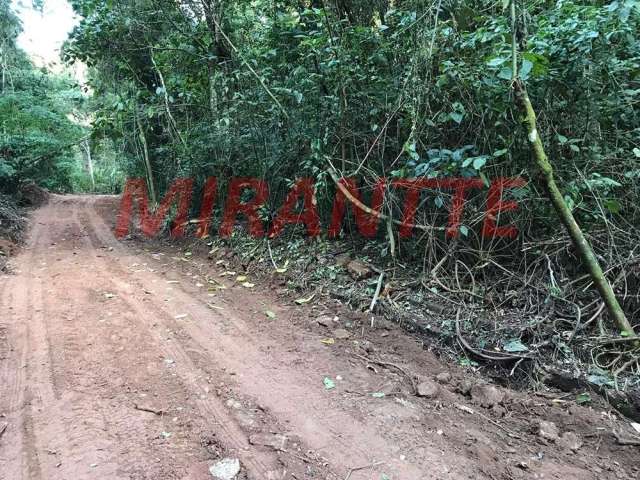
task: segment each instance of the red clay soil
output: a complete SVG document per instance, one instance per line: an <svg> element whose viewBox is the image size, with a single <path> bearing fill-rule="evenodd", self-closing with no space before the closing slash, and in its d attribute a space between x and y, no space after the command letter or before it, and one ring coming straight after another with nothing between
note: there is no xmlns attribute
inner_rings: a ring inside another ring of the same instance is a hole
<svg viewBox="0 0 640 480"><path fill-rule="evenodd" d="M180 255L168 247L162 251L118 242L111 233L118 201L115 197L52 197L51 202L34 213L29 243L13 261L14 274L0 277L0 478L4 480L165 479L210 479L209 467L225 456L241 460L239 479L415 480L420 479L638 479L638 446L619 446L612 432L633 433L629 423L610 412L575 406L574 401L519 394L491 387L477 387L469 397L469 376L464 370L442 364L415 339L381 320L373 325L333 304L299 306L267 285L243 286L214 262ZM553 431L540 435L540 421L555 422L560 438ZM432 383L419 387L428 397L415 396L415 386L424 380ZM226 285L224 291L213 287L219 282Z"/></svg>

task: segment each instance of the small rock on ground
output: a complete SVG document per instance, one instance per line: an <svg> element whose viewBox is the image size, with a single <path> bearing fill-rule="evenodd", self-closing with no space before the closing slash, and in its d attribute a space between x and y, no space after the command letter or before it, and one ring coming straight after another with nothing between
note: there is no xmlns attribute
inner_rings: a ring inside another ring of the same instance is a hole
<svg viewBox="0 0 640 480"><path fill-rule="evenodd" d="M329 328L333 323L333 318L327 315L322 315L316 319L316 322L320 325Z"/></svg>
<svg viewBox="0 0 640 480"><path fill-rule="evenodd" d="M474 402L485 408L491 408L503 402L504 398L504 393L497 388L488 384L476 384L470 389L471 396Z"/></svg>
<svg viewBox="0 0 640 480"><path fill-rule="evenodd" d="M365 279L370 277L374 274L370 267L363 262L358 260L353 260L347 264L347 269L351 276L356 279Z"/></svg>
<svg viewBox="0 0 640 480"><path fill-rule="evenodd" d="M211 466L209 470L214 479L219 480L233 480L239 474L240 470L240 463L238 459L225 458Z"/></svg>
<svg viewBox="0 0 640 480"><path fill-rule="evenodd" d="M417 385L417 396L427 398L434 398L438 395L439 389L438 384L430 380L426 380Z"/></svg>
<svg viewBox="0 0 640 480"><path fill-rule="evenodd" d="M574 452L578 450L582 447L583 443L582 439L576 434L572 432L565 432L558 440L558 444L562 447L568 450L574 451Z"/></svg>
<svg viewBox="0 0 640 480"><path fill-rule="evenodd" d="M350 338L351 337L351 333L344 329L338 329L333 331L333 336L337 339L342 340L346 340Z"/></svg>
<svg viewBox="0 0 640 480"><path fill-rule="evenodd" d="M554 442L559 439L559 433L557 425L555 423L547 421L540 421L538 428L538 433L539 437L549 441Z"/></svg>
<svg viewBox="0 0 640 480"><path fill-rule="evenodd" d="M436 376L436 381L441 384L447 384L451 381L452 377L450 373L446 372L442 372Z"/></svg>
<svg viewBox="0 0 640 480"><path fill-rule="evenodd" d="M338 266L345 267L351 260L350 254L346 253L345 254L341 254L336 256L335 259L335 264Z"/></svg>

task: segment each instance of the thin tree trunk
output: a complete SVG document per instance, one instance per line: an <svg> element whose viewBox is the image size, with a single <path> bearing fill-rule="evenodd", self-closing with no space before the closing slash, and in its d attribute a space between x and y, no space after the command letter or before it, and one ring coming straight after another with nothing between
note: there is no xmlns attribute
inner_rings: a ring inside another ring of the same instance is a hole
<svg viewBox="0 0 640 480"><path fill-rule="evenodd" d="M513 41L512 45L513 63L513 75L512 84L517 105L523 115L531 150L538 168L541 172L548 195L562 223L567 230L581 259L590 275L606 306L610 317L622 334L635 337L635 333L616 297L615 293L607 279L593 250L572 213L556 183L553 168L546 154L537 126L537 118L523 81L518 77L517 68L517 61L518 55L516 39L517 33L516 7L515 0L511 0L511 16Z"/></svg>
<svg viewBox="0 0 640 480"><path fill-rule="evenodd" d="M580 257L607 307L609 314L619 330L630 336L635 336L634 331L617 299L613 290L605 275L593 250L575 219L562 194L556 183L553 168L547 157L537 129L536 115L524 86L520 80L515 80L514 85L516 100L522 112L525 116L525 123L530 144L537 166L542 174L549 197L561 221L571 237Z"/></svg>
<svg viewBox="0 0 640 480"><path fill-rule="evenodd" d="M186 143L179 130L176 122L171 112L170 107L169 96L163 74L156 63L153 53L153 48L150 48L150 57L157 74L160 81L163 92L164 103L168 119L169 119L170 133L172 129L178 137L182 144L186 147Z"/></svg>
<svg viewBox="0 0 640 480"><path fill-rule="evenodd" d="M2 70L1 90L0 91L4 94L5 90L6 76L5 69L5 65L4 54L1 47L0 48L0 67Z"/></svg>
<svg viewBox="0 0 640 480"><path fill-rule="evenodd" d="M4 46L0 46L0 69L2 70L1 91L4 94L6 90L7 79L12 83L11 78L8 73L8 68L6 54L6 50Z"/></svg>
<svg viewBox="0 0 640 480"><path fill-rule="evenodd" d="M95 192L96 187L93 162L92 158L91 149L90 143L88 139L84 139L83 146L86 154L87 162L87 169L90 177L92 188L92 192Z"/></svg>
<svg viewBox="0 0 640 480"><path fill-rule="evenodd" d="M212 118L217 119L218 117L218 97L216 87L216 77L217 77L215 69L216 69L215 62L208 60L208 70L209 92L209 105L210 111Z"/></svg>
<svg viewBox="0 0 640 480"><path fill-rule="evenodd" d="M225 46L218 26L222 17L222 5L219 1L213 0L203 0L202 2L205 18L211 39L209 50L210 57L207 61L209 88L209 105L212 118L219 118L219 95L217 90L220 73L218 69L224 68L225 62L229 60L230 54Z"/></svg>
<svg viewBox="0 0 640 480"><path fill-rule="evenodd" d="M139 131L139 135L143 148L143 154L147 176L149 190L152 203L154 206L157 205L157 197L155 189L155 182L150 159L149 155L148 146L144 130L137 111L135 113L135 120Z"/></svg>

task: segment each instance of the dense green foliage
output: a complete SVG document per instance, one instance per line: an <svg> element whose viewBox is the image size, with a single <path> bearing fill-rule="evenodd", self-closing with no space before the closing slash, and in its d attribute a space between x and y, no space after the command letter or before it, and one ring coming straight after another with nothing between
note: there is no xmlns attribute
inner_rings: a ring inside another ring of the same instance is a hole
<svg viewBox="0 0 640 480"><path fill-rule="evenodd" d="M2 94L0 108L2 124L0 176L5 184L19 178L32 178L47 186L62 190L94 188L82 167L82 126L69 120L71 113L94 121L89 147L94 155L97 189L115 191L122 182L121 168L129 175L149 177L160 192L177 176L192 175L196 177L246 175L266 177L272 185L272 215L294 177L309 176L316 178L321 205L326 215L334 189L325 169L331 164L343 175L358 175L371 184L378 177L480 176L488 185L494 177L521 175L533 180L529 188L517 192L527 210L516 217L523 230L536 237L557 227L548 203L541 202L531 158L510 90L511 68L510 24L501 1L407 0L366 2L359 0L259 0L223 1L75 0L71 3L82 19L65 48L66 60L86 62L94 95L88 103L72 80L35 69L14 44L20 27L6 0L2 0ZM583 223L601 225L604 218L634 230L638 222L639 131L640 54L638 1L608 1L519 1L520 76L526 80L539 117L541 133L571 207ZM449 191L425 194L420 223L441 225L446 222ZM480 203L465 213L466 232L477 232L482 216ZM397 218L403 194L389 191L388 204Z"/></svg>
<svg viewBox="0 0 640 480"><path fill-rule="evenodd" d="M67 59L85 61L91 68L91 84L99 98L94 135L116 140L128 174L144 175L144 145L146 141L154 177L160 191L177 175L255 175L270 178L275 196L280 198L293 177L315 176L321 194L332 189L325 170L330 162L345 175L357 173L372 182L376 176L404 177L457 175L491 177L534 173L519 118L514 110L510 89L510 26L501 1L379 0L375 1L211 0L173 1L115 0L108 2L76 0L71 3L84 18L66 47ZM540 114L541 133L558 170L569 201L583 221L602 220L602 214L637 225L640 120L637 105L640 88L640 53L638 1L564 1L519 1L522 36L520 69ZM553 227L548 206L537 201L534 182L526 195L533 205L520 220L522 226ZM427 223L446 218L446 198L432 195L422 221Z"/></svg>
<svg viewBox="0 0 640 480"><path fill-rule="evenodd" d="M83 138L87 136L88 130L80 121L86 100L76 81L66 74L54 74L43 68L36 68L24 53L16 45L16 40L21 31L20 21L11 10L9 0L0 0L0 190L10 193L14 192L21 182L34 181L47 188L58 191L70 191L87 190L91 188L87 172L83 166L84 160L78 146Z"/></svg>

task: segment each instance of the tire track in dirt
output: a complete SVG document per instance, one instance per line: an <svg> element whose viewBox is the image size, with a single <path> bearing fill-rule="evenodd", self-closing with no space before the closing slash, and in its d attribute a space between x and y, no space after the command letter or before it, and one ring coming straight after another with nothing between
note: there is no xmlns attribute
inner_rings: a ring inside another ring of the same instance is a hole
<svg viewBox="0 0 640 480"><path fill-rule="evenodd" d="M86 373L95 370L83 355L83 346L90 334L82 320L82 303L96 299L74 298L82 293L86 285L78 284L71 278L66 278L63 286L57 288L52 276L43 274L47 283L54 283L47 296L43 294L42 279L35 279L31 267L18 280L11 290L19 293L19 300L11 300L14 310L25 313L16 324L30 331L33 326L38 338L22 340L21 360L26 364L30 353L37 352L30 360L36 364L36 371L30 372L28 379L18 374L23 371L6 361L3 375L4 397L10 398L10 411L21 410L21 414L16 423L31 424L30 409L23 406L25 395L34 397L38 405L48 403L50 416L57 420L55 429L50 422L24 428L26 434L36 431L50 441L57 437L65 461L55 465L59 470L42 474L34 470L40 466L36 461L26 462L30 471L24 475L16 471L20 462L10 457L6 463L15 469L2 469L11 480L21 478L95 478L95 473L86 475L72 468L77 464L87 465L84 446L91 445L96 448L96 439L104 437L107 429L96 420L95 410L105 410L104 406L96 405L95 399L89 401L69 389L83 389L73 378L65 380L64 368L58 368L59 383L63 384L63 395L57 394L51 378L56 366L84 363L85 371L81 376L86 388L99 388L103 379ZM236 450L248 450L249 446L245 435L229 427L233 422L218 401L198 400L204 417L217 419L216 424L228 433ZM50 240L65 235L83 237L82 227L75 216L64 215L71 223L71 232L57 229L55 223L47 224L48 235L43 242L35 241L42 229L35 228L33 245L43 251ZM179 348L164 348L165 356L179 357L186 372L182 376L191 382L191 395L200 396L202 392L198 382L201 376L193 365L189 365L187 355ZM49 342L54 336L43 319L43 309L55 319L60 341L58 346L64 356L55 360L50 353ZM125 311L131 315L127 320L142 327L139 337L144 336L150 325L136 321L150 313L137 304L127 303ZM35 458L45 450L44 445L36 446L38 439L31 435L26 445L14 441L16 456L22 451ZM104 265L96 265L89 262L84 268L93 269L93 279L107 291L112 283L110 276L104 276ZM249 458L246 465L254 467L256 478L271 478L267 464ZM132 407L121 405L111 411L112 417L120 417L121 431L131 430L130 418L122 418L122 411ZM68 437L61 437L60 422L73 430ZM151 345L158 352L166 344L160 336L156 336L157 344ZM116 478L114 471L105 472L103 467L99 473L102 478ZM94 248L89 238L81 241L91 254ZM37 257L31 253L24 261L29 266L37 261ZM97 450L114 451L113 445L105 444ZM54 203L50 210L44 210L43 215L53 218ZM64 405L67 410L56 408L56 400ZM258 457L267 455L270 461L276 457L264 454L253 455ZM47 302L43 297L55 297L55 301ZM57 311L53 306L61 304L65 307ZM76 310L72 315L65 319L65 314ZM51 447L46 449L59 454ZM104 458L95 459L104 463ZM34 395L26 386L30 385ZM70 328L64 328L67 322ZM5 395L10 390L13 394Z"/></svg>
<svg viewBox="0 0 640 480"><path fill-rule="evenodd" d="M38 244L41 232L36 228L26 249L20 257L25 260L23 270L11 278L8 283L11 287L11 294L3 297L3 318L8 320L8 342L11 346L12 355L6 361L0 380L3 386L0 398L0 411L7 411L8 428L0 445L5 446L4 451L0 451L4 464L0 464L0 472L8 479L41 479L42 475L35 435L33 418L40 399L40 390L32 385L34 379L45 382L40 376L41 365L37 362L43 358L32 358L32 351L42 355L41 346L36 341L38 336L37 329L38 315L31 299L34 286L28 279L34 274L36 261L34 251Z"/></svg>
<svg viewBox="0 0 640 480"><path fill-rule="evenodd" d="M171 304L180 311L188 313L191 318L202 318L213 317L209 327L216 325L222 328L215 334L202 327L195 329L188 325L178 325L175 321L174 316L165 309L154 304L147 305L149 311L138 311L140 319L148 315L150 310L156 320L163 319L165 327L170 330L184 329L186 336L179 339L185 346L179 349L173 348L168 353L179 359L178 364L185 362L189 364L188 373L198 369L189 358L194 355L209 360L216 365L230 365L229 354L241 345L240 359L237 352L233 352L235 361L230 368L224 367L235 372L251 367L253 380L261 379L255 387L258 393L253 399L256 404L264 404L262 393L268 391L264 383L274 383L278 389L276 393L279 399L282 391L287 391L287 395L292 403L299 406L306 405L301 414L304 418L300 425L306 424L307 433L315 437L313 443L323 448L329 445L335 445L342 451L356 450L357 454L352 459L351 465L365 463L370 454L361 444L339 434L333 434L329 425L324 428L309 424L311 412L316 411L323 412L326 423L335 425L353 423L355 419L343 418L336 419L331 417L331 408L325 401L320 405L308 405L310 399L307 391L291 384L284 385L281 379L273 378L268 372L273 369L261 356L247 325L238 318L229 319L205 306L198 300L179 290L173 289L172 293L180 296L180 301ZM121 265L120 259L125 258L136 259L128 256L129 252L114 239L106 225L97 224L94 214L85 216L86 223L90 221L97 235L96 240L117 250L119 258L107 266L114 278L122 278L131 277L131 273ZM137 284L137 290L154 287L133 277L132 282ZM132 297L133 289L119 290L119 298ZM248 448L245 435L240 430L237 435L244 440L244 449ZM353 474L352 479L357 480L359 474ZM137 308L125 300L132 309ZM199 339L211 340L206 342L195 340ZM207 342L215 347L204 346ZM291 358L283 365L291 363ZM191 305L198 305L197 309Z"/></svg>
<svg viewBox="0 0 640 480"><path fill-rule="evenodd" d="M64 372L59 368L61 364L78 365L84 358L88 338L80 327L83 323L79 318L83 315L81 298L75 298L73 294L78 292L76 279L66 278L63 286L55 280L63 272L57 272L59 263L66 259L58 257L55 262L47 268L46 275L39 279L34 297L37 311L46 312L42 324L49 355L48 364L52 387L49 410L60 420L54 425L43 419L39 427L42 438L47 440L46 451L50 453L46 478L92 478L96 475L94 469L99 467L100 474L114 479L123 478L117 475L118 464L110 460L108 453L112 444L105 439L106 419L95 411L101 411L99 399L95 395L100 382L92 374L93 368L84 369L79 375L86 378L87 388L83 390L74 385L66 385ZM45 245L39 246L43 250L63 236L71 236L73 247L77 247L77 239L82 239L82 230L75 215L70 215L60 224L60 217L53 216L56 220L52 224L49 220ZM68 353L60 359L60 352ZM60 338L59 345L54 344ZM62 304L62 309L55 307Z"/></svg>
<svg viewBox="0 0 640 480"><path fill-rule="evenodd" d="M8 282L13 286L9 304L12 315L14 360L6 364L2 379L3 385L9 385L7 399L10 413L11 437L5 439L7 460L1 473L8 479L94 478L94 473L83 474L74 470L75 464L83 461L89 440L100 437L99 432L87 427L87 416L80 417L74 414L75 402L68 398L62 398L55 380L50 327L51 313L47 311L45 286L55 282L48 273L51 266L46 261L51 238L56 235L57 227L54 216L43 218L48 211L46 207L36 214L30 244L20 259L25 268ZM108 477L118 479L113 472L108 472ZM86 470L91 469L87 461Z"/></svg>
<svg viewBox="0 0 640 480"><path fill-rule="evenodd" d="M214 312L200 300L176 285L172 293L174 315L152 303L151 308L175 326L173 319L176 312L187 314L191 320L181 326L188 335L180 340L188 351L203 352L217 364L226 366L229 370L242 373L245 378L238 387L260 404L267 406L277 418L282 420L313 449L321 451L335 468L346 473L350 467L369 463L374 464L383 460L387 467L379 469L378 476L390 470L398 472L400 479L434 478L421 469L393 458L391 445L385 442L377 431L335 408L309 381L309 372L299 372L291 366L300 360L295 354L290 355L276 344L268 345L263 338L260 346L256 342L256 334L246 322L236 314ZM130 282L135 283L138 291L157 288L158 275L141 273L142 278L133 276L123 265L127 261L136 261L135 257L114 238L111 231L95 211L86 214L86 222L91 224L101 244L113 248L116 253L114 261L107 265L115 278L129 278ZM351 476L353 480L370 478L374 469L363 473L357 471ZM433 457L422 459L423 465L442 460L438 454ZM271 359L264 356L265 349L271 353ZM284 366L280 372L274 365ZM283 391L287 398L283 402Z"/></svg>
<svg viewBox="0 0 640 480"><path fill-rule="evenodd" d="M70 436L59 444L64 457L63 467L68 466L65 473L62 468L56 476L48 475L43 478L94 478L98 475L102 478L116 479L118 464L108 458L118 451L122 451L117 442L125 436L139 432L149 434L136 424L131 405L119 403L108 405L100 399L98 393L107 381L100 373L101 369L90 357L90 353L96 353L100 361L114 365L118 363L118 358L106 356L104 351L87 352L87 344L104 342L91 331L88 319L95 315L94 304L99 302L99 291L92 291L92 287L99 285L100 291L108 291L113 283L109 276L103 275L103 266L90 259L95 250L87 233L74 214L70 220L71 234L80 238L85 265L76 268L91 270L91 282L67 278L63 288L55 288L51 291L56 301L46 307L49 313L56 313L60 358L45 363L54 365L65 391L63 401L67 408L60 416L65 424L72 430ZM127 462L120 458L121 470L128 472L126 478L176 478L168 461L157 469L158 475L151 474L152 468L146 465L150 459L145 450L144 435L133 435L136 442L124 441L134 452L127 455ZM132 324L140 324L134 319L149 314L145 311L128 308L119 312ZM41 425L40 429L45 437L52 440L57 434L45 425ZM100 466L100 471L89 472L89 465ZM142 338L147 332L141 328L137 337ZM93 398L88 398L89 389L93 390ZM73 371L73 364L78 366L78 372ZM71 313L66 322L63 315ZM159 350L156 343L151 348ZM115 325L126 328L125 324ZM190 446L197 449L197 445Z"/></svg>
<svg viewBox="0 0 640 480"><path fill-rule="evenodd" d="M160 331L178 331L180 327L168 312L152 303L142 304L136 300L135 292L130 283L120 280L131 276L131 273L97 258L94 273L103 283L106 289L115 293L119 302L123 304L130 320L138 325L154 338L157 349L162 352L166 360L171 360L173 369L192 396L192 400L200 412L202 418L207 419L208 423L216 426L217 436L228 449L240 456L252 479L282 479L282 473L275 473L281 470L276 453L257 450L249 444L247 435L238 424L237 420L217 397L212 396L211 392L205 390L205 379L211 377L210 373L199 368L193 360L194 355L202 354L203 350L193 345L189 348L184 348L179 341L167 341ZM92 227L88 231L88 239L92 248L97 249L102 239L97 235L93 220L95 213L91 211L80 215L84 225ZM155 326L158 322L162 322L162 329Z"/></svg>

